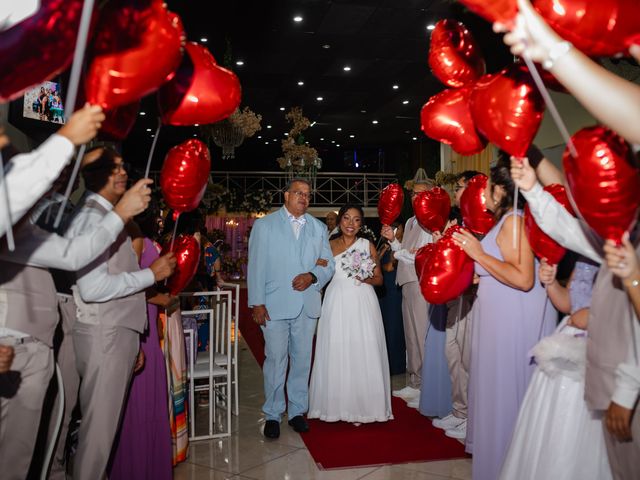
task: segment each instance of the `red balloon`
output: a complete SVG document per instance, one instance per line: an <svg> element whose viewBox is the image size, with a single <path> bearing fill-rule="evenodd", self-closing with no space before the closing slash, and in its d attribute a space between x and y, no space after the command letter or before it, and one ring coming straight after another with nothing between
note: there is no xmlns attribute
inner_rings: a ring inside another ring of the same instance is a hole
<svg viewBox="0 0 640 480"><path fill-rule="evenodd" d="M127 137L136 122L140 106L140 101L103 111L106 119L102 122L102 126L99 133L100 137L108 140L121 141Z"/></svg>
<svg viewBox="0 0 640 480"><path fill-rule="evenodd" d="M404 195L402 187L398 183L393 183L388 185L381 191L377 207L380 220L382 225L390 225L397 219L401 212L404 200Z"/></svg>
<svg viewBox="0 0 640 480"><path fill-rule="evenodd" d="M429 262L430 256L433 252L435 248L435 243L428 243L423 246L416 251L414 265L416 272L416 274L419 280L422 278L424 269Z"/></svg>
<svg viewBox="0 0 640 480"><path fill-rule="evenodd" d="M191 42L186 45L186 55L174 78L161 89L158 96L158 101L163 123L171 125L187 125L215 123L226 118L234 112L240 104L241 98L241 86L238 78L233 72L218 66L212 54L203 46Z"/></svg>
<svg viewBox="0 0 640 480"><path fill-rule="evenodd" d="M545 106L542 98L534 84L526 66L514 64L497 74L486 75L477 82L471 94L470 101L470 110L477 130L491 142L510 154L519 157L524 156L539 128L543 115Z"/></svg>
<svg viewBox="0 0 640 480"><path fill-rule="evenodd" d="M480 16L492 23L498 21L507 25L511 25L517 13L518 9L516 0L458 0L470 10Z"/></svg>
<svg viewBox="0 0 640 480"><path fill-rule="evenodd" d="M170 149L165 159L160 175L160 187L166 203L173 210L180 213L193 210L198 206L204 194L208 180L211 164L209 149L202 141L195 139L190 139Z"/></svg>
<svg viewBox="0 0 640 480"><path fill-rule="evenodd" d="M0 32L0 101L5 102L17 98L27 89L44 81L65 70L72 62L83 2L83 0L40 0L40 7L36 13L8 29Z"/></svg>
<svg viewBox="0 0 640 480"><path fill-rule="evenodd" d="M569 187L575 204L589 226L605 239L611 239L619 243L624 232L630 230L635 223L640 205L640 174L631 149L624 139L611 130L601 126L595 126L581 130L571 137L578 153L578 158L573 158L567 149L563 156L563 165Z"/></svg>
<svg viewBox="0 0 640 480"><path fill-rule="evenodd" d="M176 295L182 291L190 282L197 271L200 258L200 245L193 236L181 234L177 237L171 250L175 254L176 262L176 267L174 272L168 279L166 285L171 295ZM163 255L169 252L170 244L164 246L162 254Z"/></svg>
<svg viewBox="0 0 640 480"><path fill-rule="evenodd" d="M456 90L445 90L433 96L423 107L421 111L421 130L429 137L440 142L450 145L453 150L462 155L471 155L482 151L486 146L486 141L477 133L469 107L469 98L471 94L471 88L464 87Z"/></svg>
<svg viewBox="0 0 640 480"><path fill-rule="evenodd" d="M598 1L578 0L534 0L534 6L556 32L586 54L592 56L613 56L619 53L626 53L633 40L633 36L640 31L638 20L640 16L640 3L636 0L602 0Z"/></svg>
<svg viewBox="0 0 640 480"><path fill-rule="evenodd" d="M431 35L428 62L433 74L447 86L456 88L470 85L481 77L485 72L485 64L484 59L475 40L467 28L461 23L454 20L446 19L438 21Z"/></svg>
<svg viewBox="0 0 640 480"><path fill-rule="evenodd" d="M458 297L472 284L474 271L474 262L454 241L450 236L445 236L436 243L425 264L420 279L421 291L426 301L432 304L443 304Z"/></svg>
<svg viewBox="0 0 640 480"><path fill-rule="evenodd" d="M430 190L421 192L416 195L413 201L413 209L416 217L421 226L431 231L442 231L447 222L451 206L451 200L448 193L443 189L439 187L435 187Z"/></svg>
<svg viewBox="0 0 640 480"><path fill-rule="evenodd" d="M546 258L548 263L554 265L558 264L566 253L566 249L542 231L535 221L530 211L528 203L524 209L524 223L525 231L531 247L536 256L540 258ZM572 210L564 186L557 184L552 184L543 188L548 192L571 213L574 214Z"/></svg>
<svg viewBox="0 0 640 480"><path fill-rule="evenodd" d="M101 17L92 52L93 56L88 71L85 83L87 98L90 103L100 105L107 109L131 103L156 90L166 81L168 76L179 67L182 56L182 49L185 39L182 24L178 16L168 11L161 2L153 2L150 6L124 0L117 6L111 5L106 9Z"/></svg>
<svg viewBox="0 0 640 480"><path fill-rule="evenodd" d="M460 207L465 227L474 233L484 235L489 232L496 222L492 212L486 209L486 205L485 190L488 183L488 177L482 173L469 180L460 200Z"/></svg>

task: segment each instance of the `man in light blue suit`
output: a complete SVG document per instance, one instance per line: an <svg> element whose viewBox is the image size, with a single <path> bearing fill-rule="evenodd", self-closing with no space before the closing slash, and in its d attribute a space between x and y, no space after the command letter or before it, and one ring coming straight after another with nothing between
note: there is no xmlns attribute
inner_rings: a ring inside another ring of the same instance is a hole
<svg viewBox="0 0 640 480"><path fill-rule="evenodd" d="M284 194L285 202L281 209L256 221L252 229L249 241L248 277L248 301L254 321L261 326L265 340L265 361L263 366L265 397L263 409L266 419L264 434L266 438L278 438L280 433L280 419L285 410L285 399L284 388L288 365L290 370L286 381L288 400L287 411L290 425L298 432L308 431L308 426L303 416L308 410L308 386L313 338L317 321L321 311L321 290L332 277L335 269L326 226L306 212L309 204L310 186L305 179L293 179Z"/></svg>

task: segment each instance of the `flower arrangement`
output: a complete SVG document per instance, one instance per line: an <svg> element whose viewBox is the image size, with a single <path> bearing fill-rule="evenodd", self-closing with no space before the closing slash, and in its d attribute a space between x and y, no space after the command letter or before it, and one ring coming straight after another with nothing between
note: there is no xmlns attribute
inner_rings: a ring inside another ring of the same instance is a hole
<svg viewBox="0 0 640 480"><path fill-rule="evenodd" d="M362 252L356 249L348 250L341 255L341 266L346 273L348 278L354 278L357 280L363 280L373 276L374 269L376 265L369 253Z"/></svg>
<svg viewBox="0 0 640 480"><path fill-rule="evenodd" d="M456 183L458 175L454 173L447 173L443 171L438 171L435 175L435 180L436 184L441 186L446 185L452 185Z"/></svg>
<svg viewBox="0 0 640 480"><path fill-rule="evenodd" d="M279 165L281 169L296 173L310 173L321 168L321 160L318 156L317 150L309 145L305 140L302 132L311 126L308 118L304 116L300 107L293 107L286 115L286 119L293 125L289 132L287 137L281 141L283 156L277 159Z"/></svg>
<svg viewBox="0 0 640 480"><path fill-rule="evenodd" d="M214 213L224 208L228 212L241 212L249 214L267 213L271 209L273 198L273 192L263 189L248 191L243 194L234 189L228 189L218 184L210 184L207 188L206 194L204 198L204 202L210 213Z"/></svg>

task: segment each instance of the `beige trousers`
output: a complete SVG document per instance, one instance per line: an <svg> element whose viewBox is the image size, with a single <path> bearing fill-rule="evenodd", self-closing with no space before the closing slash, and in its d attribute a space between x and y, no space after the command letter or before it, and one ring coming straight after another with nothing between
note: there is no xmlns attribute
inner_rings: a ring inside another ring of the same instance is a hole
<svg viewBox="0 0 640 480"><path fill-rule="evenodd" d="M452 389L452 414L458 418L466 419L468 414L468 407L467 400L471 344L470 313L474 295L464 295L448 303L445 353L448 365Z"/></svg>
<svg viewBox="0 0 640 480"><path fill-rule="evenodd" d="M635 480L640 479L640 413L636 404L636 410L632 418L631 427L633 440L630 442L621 442L615 439L607 430L605 421L603 418L603 427L607 452L614 480Z"/></svg>
<svg viewBox="0 0 640 480"><path fill-rule="evenodd" d="M409 386L418 389L421 387L421 378L422 364L424 356L424 345L429 321L428 318L428 305L421 293L419 283L416 281L407 283L402 286L402 308L403 322L407 355L407 372L409 375Z"/></svg>

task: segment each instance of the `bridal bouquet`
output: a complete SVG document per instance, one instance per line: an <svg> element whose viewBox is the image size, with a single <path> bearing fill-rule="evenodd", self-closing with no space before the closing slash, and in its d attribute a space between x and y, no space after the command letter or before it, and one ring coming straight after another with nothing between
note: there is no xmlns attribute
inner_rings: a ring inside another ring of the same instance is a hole
<svg viewBox="0 0 640 480"><path fill-rule="evenodd" d="M365 253L354 249L343 253L341 257L341 266L346 273L348 278L355 278L357 282L373 276L374 269L376 264L369 253Z"/></svg>

